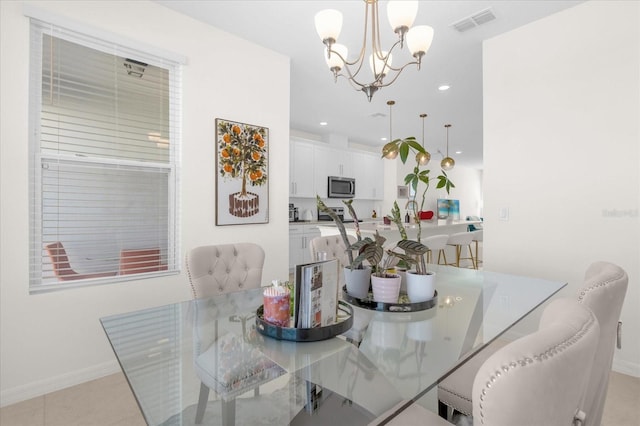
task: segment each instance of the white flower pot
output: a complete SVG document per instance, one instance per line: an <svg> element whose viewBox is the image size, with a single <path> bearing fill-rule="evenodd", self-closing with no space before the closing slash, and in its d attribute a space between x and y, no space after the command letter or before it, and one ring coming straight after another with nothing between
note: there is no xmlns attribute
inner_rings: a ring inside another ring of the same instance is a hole
<svg viewBox="0 0 640 426"><path fill-rule="evenodd" d="M429 272L425 275L420 275L412 271L408 271L406 275L407 291L407 296L412 303L424 302L430 300L434 297L435 289L435 282L436 274L433 272Z"/></svg>
<svg viewBox="0 0 640 426"><path fill-rule="evenodd" d="M359 299L364 299L368 297L370 285L371 271L371 267L366 267L363 269L351 269L345 266L344 271L345 282L348 294Z"/></svg>
<svg viewBox="0 0 640 426"><path fill-rule="evenodd" d="M401 279L399 275L394 275L391 277L378 277L372 274L371 278L371 282L373 293L373 298L375 302L393 303L397 303L399 295L401 283Z"/></svg>

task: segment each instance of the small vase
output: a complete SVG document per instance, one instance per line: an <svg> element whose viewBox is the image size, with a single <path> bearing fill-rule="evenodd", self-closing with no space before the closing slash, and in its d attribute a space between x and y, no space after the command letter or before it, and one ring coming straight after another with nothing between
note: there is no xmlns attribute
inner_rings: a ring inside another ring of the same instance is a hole
<svg viewBox="0 0 640 426"><path fill-rule="evenodd" d="M436 274L433 272L429 272L425 275L418 274L414 271L408 271L406 275L407 289L407 296L412 303L424 302L433 299L435 292L435 280Z"/></svg>
<svg viewBox="0 0 640 426"><path fill-rule="evenodd" d="M373 298L375 302L393 303L397 303L399 295L401 283L401 276L397 275L389 275L386 277L380 277L373 275L371 277L371 281L373 292Z"/></svg>
<svg viewBox="0 0 640 426"><path fill-rule="evenodd" d="M345 282L347 289L347 293L353 297L360 299L366 299L368 296L370 287L371 267L366 267L363 269L351 269L345 266L344 271Z"/></svg>

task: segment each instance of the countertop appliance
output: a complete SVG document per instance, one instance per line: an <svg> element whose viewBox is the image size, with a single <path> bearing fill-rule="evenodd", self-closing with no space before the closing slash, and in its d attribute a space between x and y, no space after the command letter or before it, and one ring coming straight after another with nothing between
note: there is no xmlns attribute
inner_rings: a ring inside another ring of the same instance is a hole
<svg viewBox="0 0 640 426"><path fill-rule="evenodd" d="M344 208L342 207L330 207L328 208L334 211L334 212L343 223L351 223L355 221L349 217L345 219ZM317 216L319 221L330 221L334 220L328 214L319 210L318 210ZM362 220L358 220L358 222L362 222Z"/></svg>
<svg viewBox="0 0 640 426"><path fill-rule="evenodd" d="M296 222L299 220L298 213L298 208L293 205L294 204L289 204L289 222Z"/></svg>
<svg viewBox="0 0 640 426"><path fill-rule="evenodd" d="M354 198L355 194L355 179L353 178L332 176L328 176L328 198Z"/></svg>

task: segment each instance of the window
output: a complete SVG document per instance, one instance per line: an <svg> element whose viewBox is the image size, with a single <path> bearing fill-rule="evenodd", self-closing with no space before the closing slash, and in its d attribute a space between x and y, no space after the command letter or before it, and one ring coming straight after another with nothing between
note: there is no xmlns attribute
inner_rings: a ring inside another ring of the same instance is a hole
<svg viewBox="0 0 640 426"><path fill-rule="evenodd" d="M31 80L30 84L31 226L30 286L32 292L150 277L177 271L179 267L178 200L180 69L179 63L32 19L31 30Z"/></svg>

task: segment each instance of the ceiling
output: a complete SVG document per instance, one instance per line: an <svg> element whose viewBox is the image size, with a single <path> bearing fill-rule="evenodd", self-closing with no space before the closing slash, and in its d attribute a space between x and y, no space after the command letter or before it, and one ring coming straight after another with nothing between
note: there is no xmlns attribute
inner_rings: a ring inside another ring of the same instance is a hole
<svg viewBox="0 0 640 426"><path fill-rule="evenodd" d="M249 1L237 0L225 1L155 0L162 5L290 57L291 63L291 88L290 121L291 129L328 138L330 134L338 135L338 139L346 136L351 143L380 148L385 142L380 139L390 135L389 100L394 100L391 128L393 138L415 136L420 142L423 136L421 113L429 114L424 123L425 147L439 160L438 150L446 153L446 136L444 124L450 123L449 138L449 153L459 165L482 169L482 41L575 5L583 1L528 0L492 1L420 1L418 12L414 25L428 25L434 28L434 40L423 60L421 70L408 66L394 84L378 91L369 103L364 93L357 91L344 79L334 80L324 61L324 47L315 30L314 14L329 7L343 12L343 27L338 41L349 48L349 58L353 59L362 44L364 25L364 1ZM461 33L451 25L487 9L495 15L495 19ZM391 30L386 17L386 0L380 3L380 30L383 49L391 45L397 37ZM394 52L394 66L410 60L409 52ZM443 83L451 86L446 92L437 90ZM328 122L326 126L319 125L321 121Z"/></svg>

